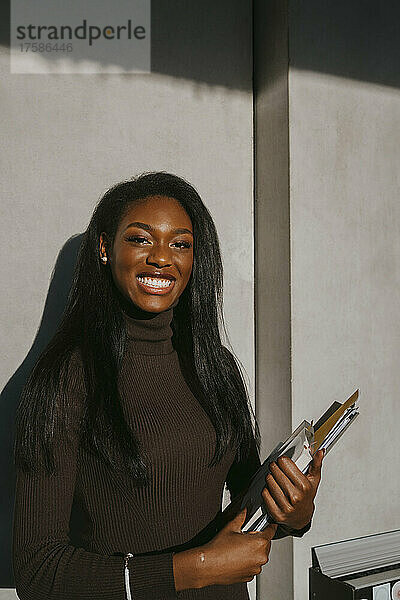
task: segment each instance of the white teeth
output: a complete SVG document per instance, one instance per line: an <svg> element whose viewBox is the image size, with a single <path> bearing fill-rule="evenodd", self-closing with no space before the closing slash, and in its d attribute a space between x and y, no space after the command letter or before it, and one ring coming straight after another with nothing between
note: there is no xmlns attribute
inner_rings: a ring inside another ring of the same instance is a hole
<svg viewBox="0 0 400 600"><path fill-rule="evenodd" d="M165 288L169 287L172 283L172 281L167 279L161 279L157 278L155 279L147 277L143 277L137 276L138 280L146 285L148 285L152 287L161 288Z"/></svg>

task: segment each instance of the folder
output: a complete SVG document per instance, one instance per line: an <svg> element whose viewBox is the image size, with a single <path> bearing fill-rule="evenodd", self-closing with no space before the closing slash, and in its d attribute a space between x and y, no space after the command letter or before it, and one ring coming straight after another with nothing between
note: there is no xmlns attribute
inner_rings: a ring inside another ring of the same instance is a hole
<svg viewBox="0 0 400 600"><path fill-rule="evenodd" d="M315 425L311 422L304 420L284 442L279 443L265 460L253 476L247 488L235 497L222 513L220 523L222 527L238 513L246 507L247 509L245 521L241 529L244 532L264 530L273 520L267 512L261 491L266 487L266 477L270 471L270 464L277 461L278 457L285 456L290 457L304 475L306 473L315 453L320 449L325 449L325 455L329 452L359 414L357 403L359 396L358 388L344 403L334 402L319 419Z"/></svg>

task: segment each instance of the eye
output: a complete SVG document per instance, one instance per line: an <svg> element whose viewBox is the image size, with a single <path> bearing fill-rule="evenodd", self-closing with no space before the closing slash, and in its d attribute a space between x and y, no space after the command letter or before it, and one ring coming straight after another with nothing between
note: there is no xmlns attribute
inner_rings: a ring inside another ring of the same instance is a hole
<svg viewBox="0 0 400 600"><path fill-rule="evenodd" d="M135 242L139 243L148 242L147 238L146 238L142 236L130 236L125 239L130 242Z"/></svg>
<svg viewBox="0 0 400 600"><path fill-rule="evenodd" d="M191 248L192 244L190 242L184 241L179 241L174 243L173 245L177 245L181 248Z"/></svg>

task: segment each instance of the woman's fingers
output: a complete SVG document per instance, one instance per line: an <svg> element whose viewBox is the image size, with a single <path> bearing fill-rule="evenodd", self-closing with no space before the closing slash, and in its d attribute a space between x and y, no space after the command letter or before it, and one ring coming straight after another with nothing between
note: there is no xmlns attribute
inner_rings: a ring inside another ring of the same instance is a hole
<svg viewBox="0 0 400 600"><path fill-rule="evenodd" d="M277 504L267 488L263 488L262 495L268 513L272 516L275 521L281 521L283 516L281 510Z"/></svg>
<svg viewBox="0 0 400 600"><path fill-rule="evenodd" d="M308 478L304 475L293 461L286 457L281 457L277 460L278 464L273 463L270 467L271 472L280 485L286 491L287 489L291 501L295 499L299 493L308 493L311 488L311 483Z"/></svg>
<svg viewBox="0 0 400 600"><path fill-rule="evenodd" d="M269 474L266 479L267 487L269 491L271 496L280 510L284 512L290 511L291 505L287 497L277 482L271 474Z"/></svg>
<svg viewBox="0 0 400 600"><path fill-rule="evenodd" d="M297 488L292 482L287 475L279 466L274 463L270 464L270 470L272 475L274 479L286 496L289 502L293 505L298 502L301 492L301 488Z"/></svg>
<svg viewBox="0 0 400 600"><path fill-rule="evenodd" d="M314 456L313 460L308 471L307 476L308 479L315 488L317 488L320 482L321 478L321 470L323 459L325 454L325 450L319 450Z"/></svg>
<svg viewBox="0 0 400 600"><path fill-rule="evenodd" d="M270 523L261 533L262 536L269 541L271 541L275 534L277 529L278 525L273 523Z"/></svg>
<svg viewBox="0 0 400 600"><path fill-rule="evenodd" d="M320 478L322 458L319 454L314 461L310 475L306 476L301 472L292 460L286 457L279 457L277 463L270 464L270 473L266 478L266 486L263 490L262 494L267 511L277 523L284 523L296 529L300 529L309 522L314 510L314 499Z"/></svg>

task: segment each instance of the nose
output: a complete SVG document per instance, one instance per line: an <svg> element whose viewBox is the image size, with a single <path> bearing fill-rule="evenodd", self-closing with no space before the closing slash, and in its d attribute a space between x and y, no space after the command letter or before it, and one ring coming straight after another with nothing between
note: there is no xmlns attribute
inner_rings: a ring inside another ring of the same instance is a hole
<svg viewBox="0 0 400 600"><path fill-rule="evenodd" d="M170 253L171 251L168 245L166 249L165 247L160 245L154 245L148 255L146 259L146 263L160 268L164 267L171 266L171 258Z"/></svg>

